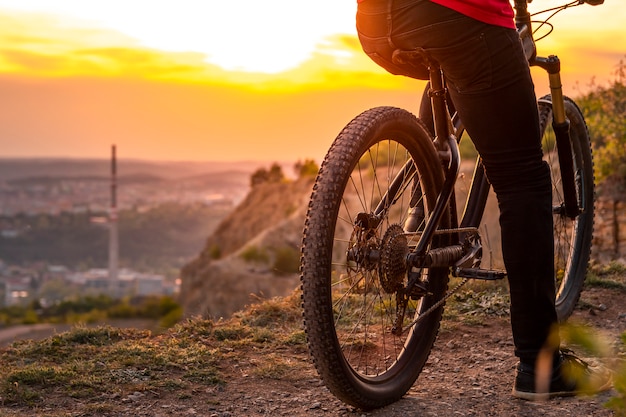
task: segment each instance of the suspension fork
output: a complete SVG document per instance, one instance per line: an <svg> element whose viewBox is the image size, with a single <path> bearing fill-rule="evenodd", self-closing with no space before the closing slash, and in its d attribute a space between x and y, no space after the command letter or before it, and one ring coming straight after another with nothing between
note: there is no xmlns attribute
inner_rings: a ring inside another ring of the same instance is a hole
<svg viewBox="0 0 626 417"><path fill-rule="evenodd" d="M555 133L561 176L564 197L565 215L572 219L576 218L580 212L576 193L574 168L570 134L570 123L566 116L564 98L561 81L560 72L560 59L556 56L552 55L547 58L538 57L531 61L531 65L538 66L546 70L549 76L549 81L551 93L552 109L553 118L552 125Z"/></svg>

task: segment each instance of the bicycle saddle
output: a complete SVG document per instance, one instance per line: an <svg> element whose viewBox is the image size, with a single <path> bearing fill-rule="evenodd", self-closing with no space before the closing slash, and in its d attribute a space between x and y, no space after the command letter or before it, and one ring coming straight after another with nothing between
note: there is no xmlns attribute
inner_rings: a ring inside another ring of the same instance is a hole
<svg viewBox="0 0 626 417"><path fill-rule="evenodd" d="M409 50L396 49L391 56L391 60L394 64L402 66L409 66L415 70L414 78L426 80L429 78L429 68L438 68L439 66L435 60L431 58L425 50L421 48L417 48Z"/></svg>
<svg viewBox="0 0 626 417"><path fill-rule="evenodd" d="M410 65L416 67L424 67L429 68L434 67L438 67L438 63L433 59L430 56L427 51L422 48L417 48L410 50L405 50L397 49L393 51L392 56L392 62L397 65Z"/></svg>

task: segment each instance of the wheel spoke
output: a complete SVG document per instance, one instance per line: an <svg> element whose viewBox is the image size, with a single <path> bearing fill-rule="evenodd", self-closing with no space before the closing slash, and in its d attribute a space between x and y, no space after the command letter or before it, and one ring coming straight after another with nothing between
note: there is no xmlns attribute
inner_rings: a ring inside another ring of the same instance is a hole
<svg viewBox="0 0 626 417"><path fill-rule="evenodd" d="M554 233L554 262L557 293L556 302L557 312L560 320L566 319L571 313L578 299L585 277L590 250L593 219L593 171L589 138L582 114L573 102L566 98L565 103L566 115L570 122L570 139L575 175L575 187L580 214L573 220L566 216L562 180L554 130L552 128L552 109L545 102L540 104L540 116L544 159L549 165L552 178L552 205Z"/></svg>
<svg viewBox="0 0 626 417"><path fill-rule="evenodd" d="M393 241L385 238L388 229L401 236L411 203L424 208L424 215L415 221L422 224L429 216L428 208L434 206L439 187L443 184L443 169L426 128L410 113L396 108L376 108L365 112L343 129L326 157L310 202L303 244L302 286L305 327L310 350L322 378L336 395L357 406L370 407L373 403L363 403L363 396L354 399L354 393L363 389L369 391L367 399L381 405L404 394L403 388L412 384L425 363L437 333L442 312L442 307L409 331L398 335L392 332L397 316L397 291L407 283L406 269L395 269L389 265L399 260L403 263L409 243L418 233L410 233L406 244L394 246ZM429 272L430 289L425 298L437 300L442 298L447 286L447 271ZM407 304L405 319L409 324L417 316L425 301L401 298ZM387 262L381 261L384 252Z"/></svg>

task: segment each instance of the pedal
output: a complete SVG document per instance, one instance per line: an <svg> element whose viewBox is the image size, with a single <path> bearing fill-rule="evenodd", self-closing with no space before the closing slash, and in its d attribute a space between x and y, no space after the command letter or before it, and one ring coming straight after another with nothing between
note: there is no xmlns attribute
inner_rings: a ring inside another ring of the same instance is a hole
<svg viewBox="0 0 626 417"><path fill-rule="evenodd" d="M453 270L453 275L456 277L473 279L490 280L498 280L502 279L506 277L506 271L502 270L493 270L477 268L460 268L460 267Z"/></svg>

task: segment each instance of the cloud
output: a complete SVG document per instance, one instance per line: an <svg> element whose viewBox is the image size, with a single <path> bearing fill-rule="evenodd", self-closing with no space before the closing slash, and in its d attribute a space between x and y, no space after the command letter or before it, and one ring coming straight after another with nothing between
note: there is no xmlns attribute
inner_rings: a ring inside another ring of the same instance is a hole
<svg viewBox="0 0 626 417"><path fill-rule="evenodd" d="M64 26L54 19L45 16L26 14L17 16L0 14L0 72L43 77L74 76L115 76L159 79L178 78L183 79L204 77L208 71L221 72L217 67L213 67L203 62L204 55L196 53L169 53L141 47L133 40L113 31L94 29L88 29Z"/></svg>
<svg viewBox="0 0 626 417"><path fill-rule="evenodd" d="M309 58L296 67L279 73L272 74L225 70L216 65L208 63L206 55L192 52L169 52L143 47L134 40L114 31L100 29L80 28L69 25L63 25L58 21L45 15L25 14L0 15L0 65L0 73L46 77L110 77L133 78L207 84L234 85L240 88L259 90L289 91L313 88L336 89L363 87L400 89L406 87L406 81L398 77L392 77L376 65L363 53L356 37L352 35L334 35L323 39Z"/></svg>

